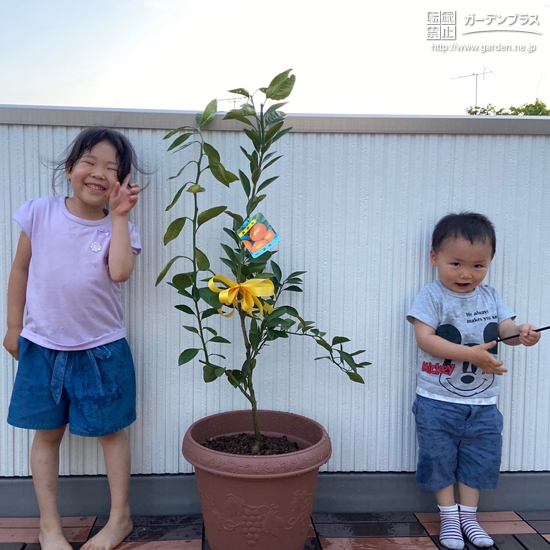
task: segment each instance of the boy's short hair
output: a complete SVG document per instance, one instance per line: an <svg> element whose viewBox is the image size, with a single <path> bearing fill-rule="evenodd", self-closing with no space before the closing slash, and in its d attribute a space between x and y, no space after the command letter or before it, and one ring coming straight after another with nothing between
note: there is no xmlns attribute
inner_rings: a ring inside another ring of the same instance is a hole
<svg viewBox="0 0 550 550"><path fill-rule="evenodd" d="M467 240L473 244L477 242L490 242L492 249L492 256L494 257L496 250L496 236L494 227L492 223L488 218L481 214L472 212L462 212L457 214L453 213L444 216L435 226L432 236L432 250L437 253L442 246L445 240L452 238L462 238Z"/></svg>

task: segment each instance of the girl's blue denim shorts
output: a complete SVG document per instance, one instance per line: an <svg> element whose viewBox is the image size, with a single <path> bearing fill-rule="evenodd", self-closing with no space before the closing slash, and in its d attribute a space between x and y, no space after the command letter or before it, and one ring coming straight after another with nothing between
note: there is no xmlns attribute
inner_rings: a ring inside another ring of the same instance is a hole
<svg viewBox="0 0 550 550"><path fill-rule="evenodd" d="M416 479L423 489L434 492L454 484L458 481L469 487L481 490L496 489L499 479L501 458L503 418L496 405L472 405L452 403L430 399L417 395L412 410L415 415L419 454Z"/></svg>
<svg viewBox="0 0 550 550"><path fill-rule="evenodd" d="M16 427L37 430L53 430L69 424L70 432L77 435L95 437L111 434L128 426L136 420L136 387L134 366L127 340L123 339L87 350L75 351L61 351L44 348L20 336L19 341L19 363L8 413L8 423Z"/></svg>

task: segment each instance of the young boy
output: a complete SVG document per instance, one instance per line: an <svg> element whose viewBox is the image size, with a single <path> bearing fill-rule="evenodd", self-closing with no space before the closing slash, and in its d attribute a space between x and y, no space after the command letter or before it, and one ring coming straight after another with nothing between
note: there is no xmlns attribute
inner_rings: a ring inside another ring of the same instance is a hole
<svg viewBox="0 0 550 550"><path fill-rule="evenodd" d="M413 324L415 336L420 351L416 397L413 407L419 447L419 455L416 479L425 490L434 492L441 516L440 542L449 549L464 549L463 531L470 543L480 547L490 547L494 542L478 524L476 514L480 490L497 488L500 468L502 439L502 416L496 405L501 383L501 375L507 371L496 357L497 339L517 335L505 344L534 346L542 335L530 324L515 325L515 314L504 304L494 288L482 284L496 250L496 238L493 224L482 214L466 212L444 216L437 224L433 232L430 262L437 268L439 279L421 289L406 317ZM455 503L454 484L458 484L459 505Z"/></svg>

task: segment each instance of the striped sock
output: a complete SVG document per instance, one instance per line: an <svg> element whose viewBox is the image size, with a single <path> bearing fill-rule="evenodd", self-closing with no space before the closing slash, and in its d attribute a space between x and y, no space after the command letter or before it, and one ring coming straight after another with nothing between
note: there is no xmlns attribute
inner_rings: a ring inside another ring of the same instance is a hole
<svg viewBox="0 0 550 550"><path fill-rule="evenodd" d="M462 534L458 508L456 504L449 507L439 506L441 523L439 538L441 544L446 547L452 550L460 550L464 548L464 540Z"/></svg>
<svg viewBox="0 0 550 550"><path fill-rule="evenodd" d="M486 548L493 546L494 542L484 530L479 525L476 515L477 507L471 507L460 505L459 509L460 525L466 536L469 541L476 546Z"/></svg>

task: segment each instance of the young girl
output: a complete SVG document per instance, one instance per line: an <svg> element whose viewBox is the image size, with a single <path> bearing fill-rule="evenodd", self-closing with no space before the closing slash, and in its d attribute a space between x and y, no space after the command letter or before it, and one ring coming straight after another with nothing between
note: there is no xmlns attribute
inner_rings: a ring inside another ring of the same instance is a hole
<svg viewBox="0 0 550 550"><path fill-rule="evenodd" d="M14 219L22 228L8 284L7 331L3 345L19 363L8 415L8 423L17 427L36 430L31 452L31 469L40 512L40 541L42 550L71 550L63 534L57 504L60 444L68 423L73 434L98 438L103 450L111 496L111 512L107 525L83 546L83 550L112 550L133 530L129 502L130 446L124 429L135 421L135 378L133 360L126 340L121 297L122 283L128 280L134 268L134 258L141 250L139 235L135 226L128 221L128 213L136 205L140 189L137 183L130 184L130 168L140 171L132 144L121 133L105 128L90 128L82 132L73 142L68 155L56 168L64 170L73 190L71 197L51 196L27 201L15 212Z"/></svg>

